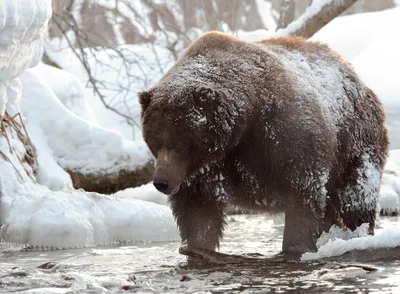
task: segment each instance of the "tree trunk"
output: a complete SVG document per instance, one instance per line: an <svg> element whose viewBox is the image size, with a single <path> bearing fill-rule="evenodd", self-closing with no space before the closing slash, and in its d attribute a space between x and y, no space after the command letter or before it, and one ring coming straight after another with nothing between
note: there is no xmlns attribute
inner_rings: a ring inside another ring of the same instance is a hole
<svg viewBox="0 0 400 294"><path fill-rule="evenodd" d="M280 12L280 14L276 30L282 29L286 28L289 24L293 22L295 15L295 5L296 7L294 0L282 0Z"/></svg>

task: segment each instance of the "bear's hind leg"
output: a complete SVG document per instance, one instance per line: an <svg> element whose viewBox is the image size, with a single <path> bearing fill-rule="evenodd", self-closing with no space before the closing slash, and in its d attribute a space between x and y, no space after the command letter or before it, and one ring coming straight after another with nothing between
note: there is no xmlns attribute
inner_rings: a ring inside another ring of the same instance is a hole
<svg viewBox="0 0 400 294"><path fill-rule="evenodd" d="M318 220L313 209L304 204L292 204L285 209L285 224L283 238L283 244L282 248L283 254L291 258L297 258L306 252L317 252L316 242L322 232L322 226L320 220Z"/></svg>
<svg viewBox="0 0 400 294"><path fill-rule="evenodd" d="M373 234L374 232L376 213L378 199L381 179L381 169L380 165L374 162L373 157L368 153L364 153L364 154L350 163L348 170L346 185L341 194L342 217L344 225L348 228L353 231L359 226L364 223L369 223L369 234Z"/></svg>

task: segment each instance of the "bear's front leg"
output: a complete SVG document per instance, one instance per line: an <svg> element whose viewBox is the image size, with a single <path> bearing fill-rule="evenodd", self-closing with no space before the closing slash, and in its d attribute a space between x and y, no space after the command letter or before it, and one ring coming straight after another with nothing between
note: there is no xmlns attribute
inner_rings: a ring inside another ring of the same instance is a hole
<svg viewBox="0 0 400 294"><path fill-rule="evenodd" d="M219 245L219 240L221 239L225 222L222 204L208 195L205 195L200 192L204 189L197 189L193 186L188 187L184 184L176 194L171 195L169 201L181 235L182 242L186 244L190 250L190 248L200 248L214 251Z"/></svg>
<svg viewBox="0 0 400 294"><path fill-rule="evenodd" d="M285 224L283 238L283 244L282 248L283 254L289 258L299 258L304 252L317 252L316 242L321 234L322 225L315 215L314 211L306 205L300 204L292 204L285 209Z"/></svg>

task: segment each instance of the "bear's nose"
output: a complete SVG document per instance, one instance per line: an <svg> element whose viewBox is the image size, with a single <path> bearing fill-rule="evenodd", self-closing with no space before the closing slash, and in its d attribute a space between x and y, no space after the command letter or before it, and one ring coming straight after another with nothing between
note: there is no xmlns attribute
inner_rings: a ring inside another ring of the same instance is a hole
<svg viewBox="0 0 400 294"><path fill-rule="evenodd" d="M169 182L167 180L161 179L155 179L153 180L153 184L156 188L156 189L163 193L166 192L169 186Z"/></svg>

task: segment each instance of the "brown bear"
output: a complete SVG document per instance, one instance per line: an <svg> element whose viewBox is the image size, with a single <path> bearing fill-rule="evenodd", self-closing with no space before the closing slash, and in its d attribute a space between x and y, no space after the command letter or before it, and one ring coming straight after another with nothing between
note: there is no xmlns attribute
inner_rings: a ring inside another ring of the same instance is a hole
<svg viewBox="0 0 400 294"><path fill-rule="evenodd" d="M228 204L268 212L286 212L283 240L283 253L296 254L317 250L316 241L322 232L335 224L353 230L363 223L369 223L369 232L373 235L381 177L388 150L388 142L382 106L375 94L360 80L350 65L325 45L295 37L283 37L254 42L246 42L218 32L209 32L193 42L183 55L152 89L139 94L144 139L156 159L153 183L158 190L169 195L169 200L181 234L188 247L215 250L223 234L224 210Z"/></svg>

